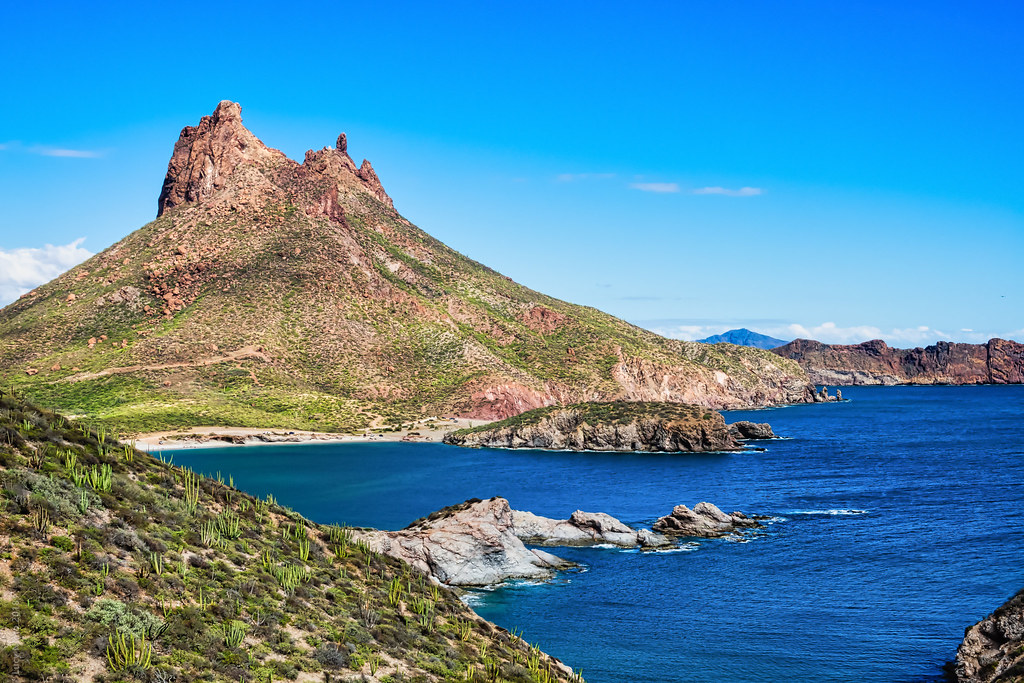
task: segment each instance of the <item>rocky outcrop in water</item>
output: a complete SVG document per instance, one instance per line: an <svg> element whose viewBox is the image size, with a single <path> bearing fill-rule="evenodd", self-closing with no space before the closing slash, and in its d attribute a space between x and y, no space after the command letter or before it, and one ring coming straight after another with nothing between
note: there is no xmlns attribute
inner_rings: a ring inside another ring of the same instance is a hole
<svg viewBox="0 0 1024 683"><path fill-rule="evenodd" d="M692 452L741 450L742 446L719 413L694 406L680 404L615 402L611 403L594 403L536 409L508 419L479 428L454 432L445 436L445 443L462 446L479 447L642 452Z"/></svg>
<svg viewBox="0 0 1024 683"><path fill-rule="evenodd" d="M549 576L556 569L570 564L544 551L527 548L514 532L513 512L505 498L493 498L488 500L473 500L436 512L400 531L365 531L357 534L376 551L405 561L445 584L457 586L491 585L512 578L541 578Z"/></svg>
<svg viewBox="0 0 1024 683"><path fill-rule="evenodd" d="M670 545L671 541L663 536L644 529L634 529L605 513L589 513L577 510L566 520L558 520L541 517L529 512L513 511L514 533L524 542L536 545L561 546L579 546L603 544L610 544L625 547L660 547Z"/></svg>
<svg viewBox="0 0 1024 683"><path fill-rule="evenodd" d="M652 527L653 531L669 536L684 536L714 538L725 536L743 529L757 528L763 526L759 520L767 519L762 516L748 516L741 512L725 513L711 503L700 502L692 510L683 504L673 508L672 513L657 520Z"/></svg>
<svg viewBox="0 0 1024 683"><path fill-rule="evenodd" d="M806 370L812 382L819 384L848 385L947 384L1016 384L1024 382L1024 344L994 338L985 344L970 344L942 342L924 348L904 349L891 348L881 339L854 345L830 345L810 340L800 339L770 351L780 356L794 360Z"/></svg>
<svg viewBox="0 0 1024 683"><path fill-rule="evenodd" d="M729 425L729 430L733 437L739 440L764 440L778 438L768 423L756 423L749 421L739 421Z"/></svg>
<svg viewBox="0 0 1024 683"><path fill-rule="evenodd" d="M400 531L365 530L356 532L357 537L364 540L375 550L410 563L445 584L456 586L490 585L514 578L546 578L558 569L572 564L550 554L524 545L570 546L593 545L608 543L625 547L659 547L672 544L668 538L647 530L634 530L607 514L577 511L567 520L555 520L512 509L506 499L498 497L487 500L474 499L438 511Z"/></svg>
<svg viewBox="0 0 1024 683"><path fill-rule="evenodd" d="M1019 683L1024 680L1024 591L1021 591L990 615L965 631L964 639L958 649L954 665L954 673L957 683Z"/></svg>

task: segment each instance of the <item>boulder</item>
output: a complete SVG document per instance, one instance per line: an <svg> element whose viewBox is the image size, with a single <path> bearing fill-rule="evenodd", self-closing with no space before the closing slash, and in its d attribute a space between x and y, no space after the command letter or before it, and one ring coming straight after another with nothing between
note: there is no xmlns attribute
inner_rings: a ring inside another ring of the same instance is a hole
<svg viewBox="0 0 1024 683"><path fill-rule="evenodd" d="M513 512L505 498L493 498L485 501L473 500L435 513L428 518L399 531L369 531L356 533L374 550L405 561L432 576L442 583L454 586L467 586L496 584L511 578L547 578L556 569L571 564L546 552L530 549L516 536L513 526Z"/></svg>
<svg viewBox="0 0 1024 683"><path fill-rule="evenodd" d="M660 518L652 527L653 531L670 536L688 536L708 538L715 538L731 534L741 529L762 527L758 520L766 518L758 516L749 517L741 512L725 513L711 503L700 502L692 510L683 504L674 507L671 514Z"/></svg>
<svg viewBox="0 0 1024 683"><path fill-rule="evenodd" d="M515 533L520 540L536 545L561 546L580 546L602 544L610 544L625 547L657 547L671 544L668 538L643 530L635 530L609 515L602 513L590 513L577 510L566 520L558 520L541 517L530 512L513 511L513 520Z"/></svg>
<svg viewBox="0 0 1024 683"><path fill-rule="evenodd" d="M729 430L733 437L739 440L752 440L771 439L778 438L768 423L756 423L749 421L739 421L729 425Z"/></svg>
<svg viewBox="0 0 1024 683"><path fill-rule="evenodd" d="M493 498L483 501L476 499L438 511L400 531L361 530L356 532L356 537L365 540L374 550L408 562L442 583L455 586L491 585L513 578L548 578L554 570L572 565L552 554L525 545L570 546L610 544L631 548L656 548L673 544L668 537L643 529L636 531L608 514L576 511L566 521L542 517L529 512L513 510L505 498Z"/></svg>

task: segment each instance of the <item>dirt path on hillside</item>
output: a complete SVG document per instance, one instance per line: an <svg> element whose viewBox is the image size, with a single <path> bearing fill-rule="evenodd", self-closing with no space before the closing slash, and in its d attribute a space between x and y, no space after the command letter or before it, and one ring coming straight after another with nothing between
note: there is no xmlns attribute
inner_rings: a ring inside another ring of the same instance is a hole
<svg viewBox="0 0 1024 683"><path fill-rule="evenodd" d="M224 355L191 361L150 365L138 365L122 367L110 368L94 373L79 373L62 379L61 382L77 382L95 379L113 375L130 373L142 371L151 371L209 366L221 363L251 359L255 359L269 362L271 358L256 347L248 346Z"/></svg>

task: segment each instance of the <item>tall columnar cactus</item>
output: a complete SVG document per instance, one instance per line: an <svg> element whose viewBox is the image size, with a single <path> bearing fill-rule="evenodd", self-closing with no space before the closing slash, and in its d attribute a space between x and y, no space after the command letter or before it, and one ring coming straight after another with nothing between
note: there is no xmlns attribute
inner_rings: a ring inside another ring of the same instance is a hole
<svg viewBox="0 0 1024 683"><path fill-rule="evenodd" d="M122 631L108 637L108 642L106 654L110 670L117 672L132 668L148 669L151 667L152 645L146 641L145 637L126 636Z"/></svg>

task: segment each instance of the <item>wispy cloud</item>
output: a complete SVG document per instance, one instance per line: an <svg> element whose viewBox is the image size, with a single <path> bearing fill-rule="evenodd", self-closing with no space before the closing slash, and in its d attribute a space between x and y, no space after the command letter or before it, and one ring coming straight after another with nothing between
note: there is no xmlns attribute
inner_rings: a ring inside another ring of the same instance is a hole
<svg viewBox="0 0 1024 683"><path fill-rule="evenodd" d="M557 175L554 179L558 182L564 183L591 180L604 180L613 178L617 175L614 173L563 173Z"/></svg>
<svg viewBox="0 0 1024 683"><path fill-rule="evenodd" d="M40 248L25 248L9 250L0 249L0 305L6 305L37 286L51 280L67 270L92 256L91 252L81 246L85 238L81 238L69 244L56 246L48 244Z"/></svg>
<svg viewBox="0 0 1024 683"><path fill-rule="evenodd" d="M88 150L48 147L43 146L29 147L27 151L31 153L43 156L65 158L97 158L103 156L103 152L96 150Z"/></svg>
<svg viewBox="0 0 1024 683"><path fill-rule="evenodd" d="M677 182L636 182L628 184L630 188L645 192L658 193L679 193L681 189Z"/></svg>
<svg viewBox="0 0 1024 683"><path fill-rule="evenodd" d="M736 189L732 189L719 186L711 186L692 190L692 194L699 195L718 195L734 197L745 197L761 195L764 192L762 188L750 187L743 187Z"/></svg>

